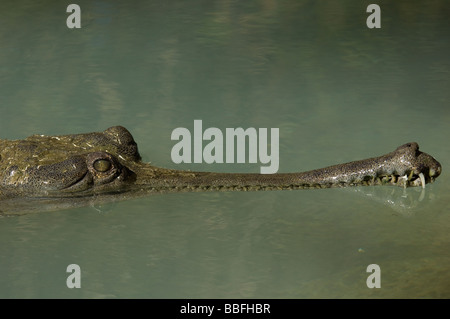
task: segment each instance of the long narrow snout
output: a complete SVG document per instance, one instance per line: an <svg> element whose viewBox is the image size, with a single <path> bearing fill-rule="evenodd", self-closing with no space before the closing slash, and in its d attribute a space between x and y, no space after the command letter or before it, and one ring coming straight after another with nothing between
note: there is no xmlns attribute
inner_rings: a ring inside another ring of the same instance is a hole
<svg viewBox="0 0 450 319"><path fill-rule="evenodd" d="M440 163L429 154L419 151L418 143L412 142L398 147L395 151L381 156L327 167L310 171L297 173L285 173L269 174L196 172L165 169L141 163L134 168L137 177L135 186L143 190L158 191L195 191L218 190L260 190L293 189L326 188L356 186L391 185L404 187L425 186L425 184L433 182L440 174L442 169Z"/></svg>

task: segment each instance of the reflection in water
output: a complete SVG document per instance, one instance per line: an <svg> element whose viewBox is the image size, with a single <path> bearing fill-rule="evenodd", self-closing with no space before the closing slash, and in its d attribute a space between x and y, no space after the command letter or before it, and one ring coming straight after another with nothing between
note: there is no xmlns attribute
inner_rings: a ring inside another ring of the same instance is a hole
<svg viewBox="0 0 450 319"><path fill-rule="evenodd" d="M419 187L406 189L398 187L355 187L348 190L363 196L369 200L383 205L390 208L393 211L405 217L412 216L415 211L421 211L424 205L432 201L436 200L436 196L433 191Z"/></svg>

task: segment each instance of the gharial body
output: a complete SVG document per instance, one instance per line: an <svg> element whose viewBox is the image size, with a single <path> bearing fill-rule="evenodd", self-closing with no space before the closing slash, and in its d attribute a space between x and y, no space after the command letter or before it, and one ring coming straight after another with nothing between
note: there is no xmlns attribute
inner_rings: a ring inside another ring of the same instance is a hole
<svg viewBox="0 0 450 319"><path fill-rule="evenodd" d="M22 140L0 140L0 204L6 200L29 199L65 199L69 204L71 199L78 202L88 198L112 197L122 199L137 197L156 192L208 191L231 190L245 191L250 190L303 189L341 187L367 185L395 185L404 187L421 186L434 181L441 174L441 165L432 156L420 151L418 144L413 142L402 145L392 152L381 156L299 173L286 173L266 174L194 172L161 168L142 162L136 143L128 130L120 126L114 126L102 132L55 136L34 135Z"/></svg>

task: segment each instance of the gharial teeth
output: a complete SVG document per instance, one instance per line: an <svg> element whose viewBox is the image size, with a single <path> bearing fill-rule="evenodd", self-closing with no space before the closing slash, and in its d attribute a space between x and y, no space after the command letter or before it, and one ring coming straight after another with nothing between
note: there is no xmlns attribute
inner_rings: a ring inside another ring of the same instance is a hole
<svg viewBox="0 0 450 319"><path fill-rule="evenodd" d="M406 174L403 176L399 176L398 181L400 184L400 181L403 181L403 187L406 188L408 180L408 176Z"/></svg>
<svg viewBox="0 0 450 319"><path fill-rule="evenodd" d="M419 173L419 177L421 181L422 187L424 190L425 186L425 178L423 173Z"/></svg>

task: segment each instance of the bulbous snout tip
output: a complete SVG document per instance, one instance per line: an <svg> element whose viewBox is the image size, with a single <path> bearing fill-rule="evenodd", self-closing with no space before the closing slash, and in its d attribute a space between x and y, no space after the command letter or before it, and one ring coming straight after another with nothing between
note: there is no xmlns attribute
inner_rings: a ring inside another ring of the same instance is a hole
<svg viewBox="0 0 450 319"><path fill-rule="evenodd" d="M440 175L442 171L442 167L440 163L432 156L426 153L420 152L416 159L417 161L417 168L418 166L420 172L424 174L425 178L431 182L432 182Z"/></svg>
<svg viewBox="0 0 450 319"><path fill-rule="evenodd" d="M429 168L429 176L432 177L436 178L437 177L441 174L442 168L439 162L436 161L435 165L434 166Z"/></svg>

